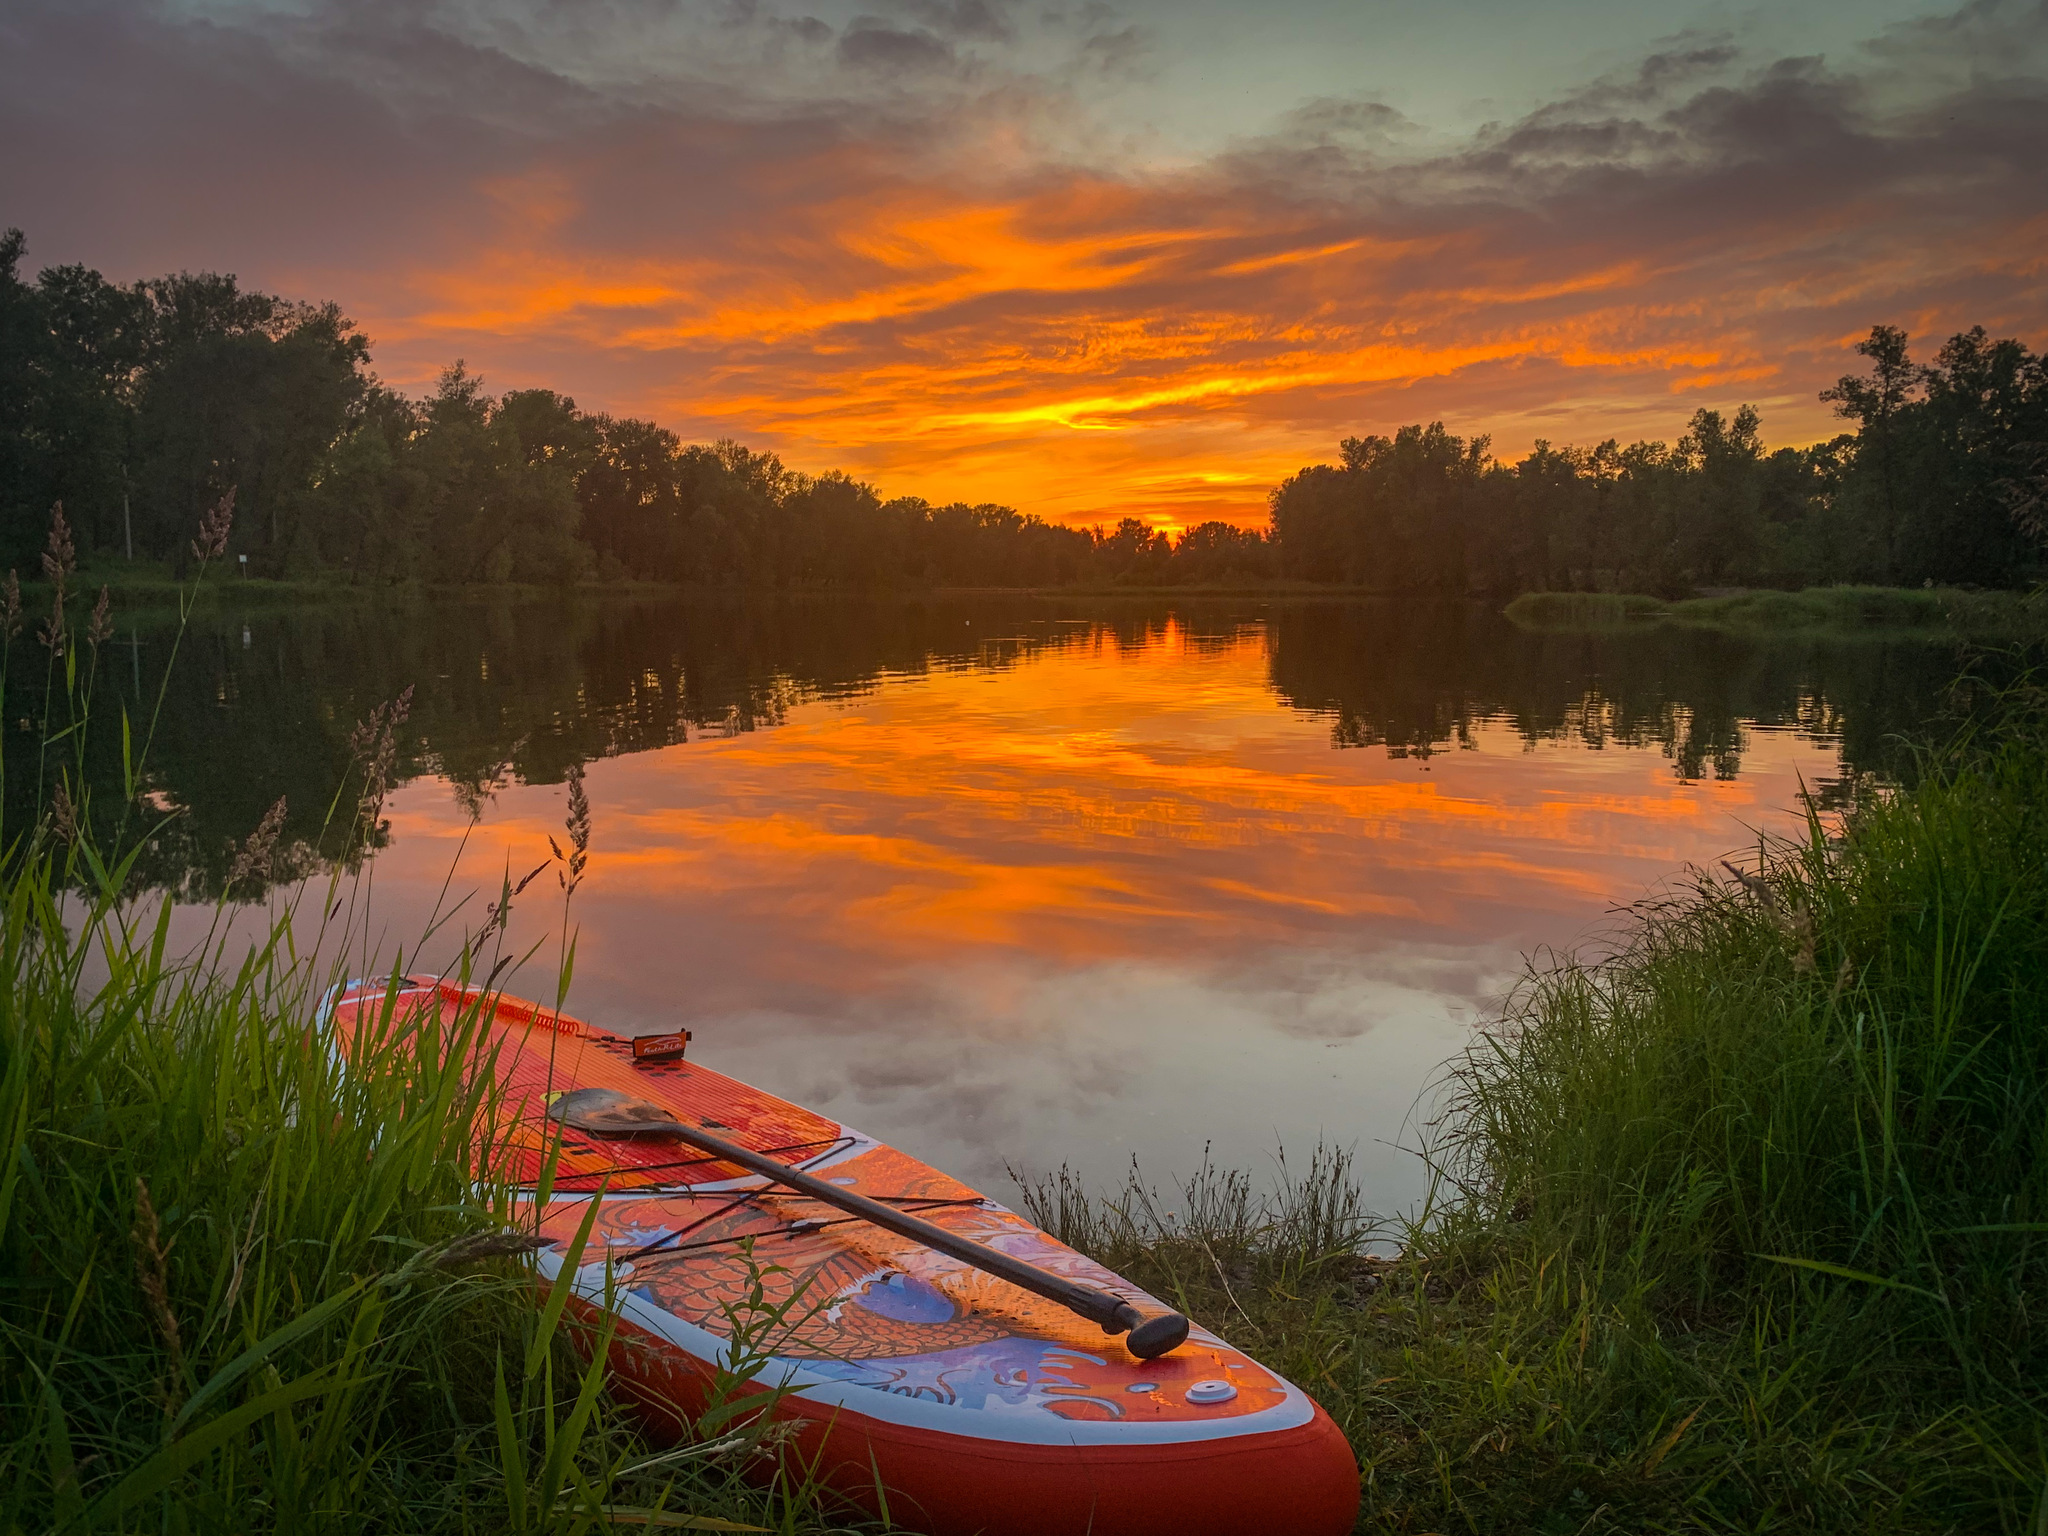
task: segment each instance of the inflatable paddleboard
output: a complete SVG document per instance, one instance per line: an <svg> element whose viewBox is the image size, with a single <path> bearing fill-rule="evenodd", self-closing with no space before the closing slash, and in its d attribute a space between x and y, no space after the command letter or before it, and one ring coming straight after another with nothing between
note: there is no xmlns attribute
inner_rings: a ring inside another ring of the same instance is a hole
<svg viewBox="0 0 2048 1536"><path fill-rule="evenodd" d="M646 1411L651 1432L679 1434L704 1403L738 1326L773 1319L758 1347L771 1356L750 1390L784 1389L773 1410L826 1481L872 1509L880 1483L895 1523L936 1536L1341 1536L1352 1529L1359 1493L1357 1465L1341 1431L1302 1390L1199 1327L1164 1357L1135 1359L1118 1338L1050 1300L660 1134L594 1133L548 1113L568 1095L598 1088L983 1245L1159 1313L1164 1305L976 1190L861 1132L684 1058L682 1034L633 1041L519 1000L419 978L401 979L394 1027L414 1029L428 1010L452 1024L462 1010L488 1006L477 1053L502 1088L501 1124L494 1128L496 1169L531 1191L553 1160L549 1197L521 1223L553 1242L535 1255L540 1278L552 1283L594 1197L600 1208L572 1285L584 1312L610 1305L619 1320L611 1367L614 1389ZM359 1028L381 1016L391 983L375 980L346 988L332 1000L338 1045L349 1053Z"/></svg>

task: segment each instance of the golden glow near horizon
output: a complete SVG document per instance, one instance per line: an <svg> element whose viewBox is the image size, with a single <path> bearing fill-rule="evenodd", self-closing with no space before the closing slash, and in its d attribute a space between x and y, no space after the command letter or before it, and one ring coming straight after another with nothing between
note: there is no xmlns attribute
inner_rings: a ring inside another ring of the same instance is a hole
<svg viewBox="0 0 2048 1536"><path fill-rule="evenodd" d="M462 355L498 384L553 383L593 406L649 416L694 439L725 435L780 452L798 469L844 468L890 493L1013 504L1058 521L1099 522L1133 514L1172 531L1209 517L1260 523L1269 488L1304 463L1331 460L1338 437L1438 417L1514 456L1534 439L1675 438L1695 407L1758 400L1775 441L1807 441L1835 430L1813 390L1853 362L1846 348L1898 291L1927 282L1935 254L1891 233L1874 240L1859 271L1748 290L1787 229L1751 229L1745 250L1617 257L1607 249L1519 248L1498 229L1464 228L1423 238L1331 237L1329 210L1247 221L1237 188L1188 189L1079 176L1010 203L895 182L855 164L848 193L677 255L573 250L561 229L579 209L575 191L553 176L498 188L499 237L454 269L416 266L362 313L383 357L405 364ZM1798 332L1763 325L1757 303L1803 311ZM1997 243L1946 262L1993 268Z"/></svg>

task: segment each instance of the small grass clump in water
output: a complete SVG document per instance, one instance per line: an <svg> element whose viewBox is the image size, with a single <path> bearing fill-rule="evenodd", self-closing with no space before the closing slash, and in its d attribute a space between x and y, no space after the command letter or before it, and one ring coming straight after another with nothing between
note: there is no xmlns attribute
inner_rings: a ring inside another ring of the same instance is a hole
<svg viewBox="0 0 2048 1536"><path fill-rule="evenodd" d="M1540 968L1451 1077L1451 1105L1432 1159L1451 1195L1400 1230L1374 1232L1333 1164L1262 1205L1237 1181L1207 1174L1167 1203L1137 1187L1104 1206L1055 1181L1032 1192L1041 1220L1279 1368L1316 1395L1351 1436L1365 1474L1364 1530L1419 1531L2041 1531L2048 1520L2048 1340L2034 1315L2048 1283L2048 719L2038 700L2010 712L2000 732L1927 758L1912 788L1865 797L1835 836L1821 822L1738 875L1718 871L1639 911L1617 953ZM1372 1235L1394 1237L1395 1254L1360 1256Z"/></svg>
<svg viewBox="0 0 2048 1536"><path fill-rule="evenodd" d="M1649 595L1575 592L1526 593L1512 601L1504 612L1511 621L1526 628L1571 630L1621 627L1661 617L1667 606L1662 600Z"/></svg>
<svg viewBox="0 0 2048 1536"><path fill-rule="evenodd" d="M1735 629L1772 630L1840 629L1957 632L1990 629L1998 632L2018 626L2038 633L2039 621L2028 627L2026 598L2014 593L1973 593L1956 590L1842 585L1810 588L1795 592L1764 590L1694 598L1670 604L1664 615L1678 623Z"/></svg>
<svg viewBox="0 0 2048 1536"><path fill-rule="evenodd" d="M1841 585L1792 591L1760 590L1668 601L1644 594L1549 592L1522 594L1506 606L1505 617L1522 628L1543 631L1599 631L1658 623L1743 633L1807 633L1841 635L2038 639L2048 627L2048 606L2040 593Z"/></svg>

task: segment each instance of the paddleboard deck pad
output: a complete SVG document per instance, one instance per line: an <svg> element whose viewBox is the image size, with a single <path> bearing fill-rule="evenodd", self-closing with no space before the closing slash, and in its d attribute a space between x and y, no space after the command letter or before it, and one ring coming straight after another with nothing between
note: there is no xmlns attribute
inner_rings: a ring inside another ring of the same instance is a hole
<svg viewBox="0 0 2048 1536"><path fill-rule="evenodd" d="M1170 1355L1140 1361L1097 1325L1017 1286L657 1133L593 1131L549 1117L548 1106L575 1090L606 1089L1001 1252L1158 1312L1164 1305L976 1190L850 1127L667 1051L636 1061L631 1040L524 1001L420 978L352 984L331 999L337 1045L345 1055L372 1032L414 1032L430 1016L452 1027L467 1010L485 1009L475 1048L502 1092L490 1156L497 1172L529 1191L521 1225L552 1241L534 1256L543 1282L555 1280L594 1197L600 1206L572 1285L584 1313L610 1305L619 1322L610 1368L615 1390L645 1410L651 1432L683 1433L745 1328L769 1360L754 1381L785 1388L773 1411L828 1482L872 1509L880 1483L896 1524L942 1536L1234 1536L1253 1531L1332 1536L1351 1530L1359 1494L1357 1465L1339 1429L1302 1390L1199 1327Z"/></svg>

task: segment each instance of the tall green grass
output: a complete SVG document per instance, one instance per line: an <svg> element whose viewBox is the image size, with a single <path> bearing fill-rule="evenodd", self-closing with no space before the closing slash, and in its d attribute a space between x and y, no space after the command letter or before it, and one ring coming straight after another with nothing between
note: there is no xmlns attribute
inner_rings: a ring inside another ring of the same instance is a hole
<svg viewBox="0 0 2048 1536"><path fill-rule="evenodd" d="M74 862L42 860L12 874L0 918L0 1530L581 1531L605 1526L618 1509L662 1511L699 1529L815 1530L822 1525L812 1490L787 1482L761 1494L738 1479L754 1441L743 1435L706 1461L655 1455L612 1409L601 1385L609 1337L565 1311L565 1282L542 1294L520 1257L509 1188L470 1172L495 1108L489 1073L476 1071L476 1012L444 1030L388 1027L344 1064L319 1009L323 971L292 956L282 919L236 960L221 944L183 963L170 957L168 906L138 930L112 901L64 893Z"/></svg>
<svg viewBox="0 0 2048 1536"><path fill-rule="evenodd" d="M51 535L52 616L44 631L54 704L44 743L14 770L41 774L48 810L0 847L0 1532L584 1531L615 1526L810 1533L836 1528L801 1466L778 1470L757 1422L714 1406L717 1436L667 1452L646 1447L603 1390L612 1324L567 1305L582 1238L551 1288L538 1289L510 1188L483 1157L498 1110L491 1072L478 1069L481 1003L450 1024L399 1024L395 993L344 1063L323 1000L349 967L374 974L364 866L348 858L266 910L215 906L200 944L180 950L171 899L143 900L129 890L131 803L96 817L81 770L86 728L120 730L131 802L150 722L93 721L90 699L105 602L82 637L68 626L69 542L58 519ZM382 708L359 732L360 795L338 809L348 849L381 811L401 708ZM260 886L283 806L252 835L236 875ZM226 543L226 503L202 530L201 566ZM572 813L567 889L587 853ZM11 644L22 626L10 586L0 618ZM490 923L457 963L464 980L492 934ZM757 1365L734 1350L735 1383Z"/></svg>
<svg viewBox="0 0 2048 1536"><path fill-rule="evenodd" d="M1029 1190L1036 1217L1293 1376L1319 1398L1351 1436L1366 1477L1362 1528L1376 1531L2027 1532L2048 1530L2048 1344L2038 1313L2048 1289L2048 710L2039 696L2014 696L1997 727L1926 754L1910 788L1868 792L1846 819L1692 880L1634 913L1609 953L1544 962L1450 1074L1431 1157L1436 1193L1404 1222L1375 1226L1330 1158L1261 1200L1240 1177L1209 1171L1163 1197L1138 1182L1105 1202L1058 1178Z"/></svg>
<svg viewBox="0 0 2048 1536"><path fill-rule="evenodd" d="M1641 594L1566 592L1523 593L1508 604L1504 614L1513 622L1525 628L1570 630L1615 628L1662 617L1668 605L1658 598Z"/></svg>
<svg viewBox="0 0 2048 1536"><path fill-rule="evenodd" d="M1803 843L1763 848L1755 870L1707 877L1642 913L1627 946L1600 963L1559 965L1536 974L1492 1037L1462 1066L1448 1160L1492 1234L1624 1284L1648 1321L1667 1328L1741 1328L1848 1413L1908 1436L1946 1425L1975 1449L1924 1473L1978 1518L2013 1517L2038 1498L2048 1440L2048 1344L2034 1315L2048 1283L2048 730L2039 699L2015 699L1991 742L1970 736L1927 758L1911 790L1871 796L1835 835L1815 816Z"/></svg>

